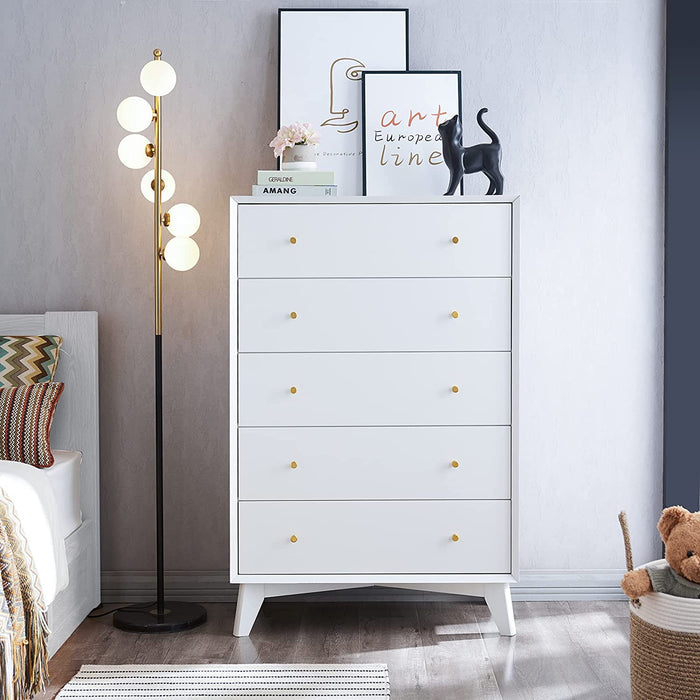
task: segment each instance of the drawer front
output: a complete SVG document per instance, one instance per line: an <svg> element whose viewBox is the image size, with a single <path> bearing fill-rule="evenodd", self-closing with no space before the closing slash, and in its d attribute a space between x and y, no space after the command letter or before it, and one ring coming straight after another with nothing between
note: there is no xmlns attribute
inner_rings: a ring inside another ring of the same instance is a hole
<svg viewBox="0 0 700 700"><path fill-rule="evenodd" d="M452 352L448 353L337 353L239 354L239 426L334 426L445 425L509 425L511 417L511 393L510 352Z"/></svg>
<svg viewBox="0 0 700 700"><path fill-rule="evenodd" d="M238 273L241 278L350 277L410 277L511 276L511 226L512 208L510 203L436 204L251 204L238 206Z"/></svg>
<svg viewBox="0 0 700 700"><path fill-rule="evenodd" d="M509 501L451 501L240 502L239 507L239 574L416 574L469 573L502 574L511 572L511 505Z"/></svg>
<svg viewBox="0 0 700 700"><path fill-rule="evenodd" d="M240 352L431 351L511 350L511 282L509 278L447 278L443 279L303 279L271 280L249 279L239 281L239 348Z"/></svg>
<svg viewBox="0 0 700 700"><path fill-rule="evenodd" d="M478 427L242 428L238 432L239 478L239 498L243 500L376 500L409 499L509 499L511 491L511 428L499 426Z"/></svg>

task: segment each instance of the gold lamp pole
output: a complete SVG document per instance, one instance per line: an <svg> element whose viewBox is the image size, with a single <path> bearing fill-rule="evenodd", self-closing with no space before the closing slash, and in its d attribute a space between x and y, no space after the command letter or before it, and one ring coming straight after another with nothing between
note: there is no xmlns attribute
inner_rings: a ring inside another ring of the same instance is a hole
<svg viewBox="0 0 700 700"><path fill-rule="evenodd" d="M155 336L162 336L162 261L163 257L161 224L162 220L162 191L164 187L162 180L162 164L161 153L162 143L161 126L162 122L161 95L155 95L153 110L154 134L155 147L154 152L154 178L151 184L154 194L154 253L155 268L154 272L155 288ZM153 53L155 61L160 61L162 56L160 49L155 49ZM156 183L162 183L161 187L156 187Z"/></svg>
<svg viewBox="0 0 700 700"><path fill-rule="evenodd" d="M172 67L161 59L161 50L154 49L154 60L145 65L140 75L142 87L154 98L153 108L141 97L128 97L120 103L117 112L118 121L128 131L139 132L154 124L154 144L144 136L134 132L123 138L118 147L119 158L128 168L139 169L145 167L153 160L154 170L145 174L141 182L141 190L145 197L153 202L154 256L155 353L156 535L156 602L121 608L114 613L113 623L117 628L138 632L167 632L185 630L196 626L206 621L206 611L202 606L192 603L165 600L164 585L163 486L162 359L162 263L164 259L173 269L185 271L192 268L199 259L199 248L191 237L199 229L200 217L195 208L188 204L176 204L167 213L162 213L162 203L171 198L175 190L174 178L162 168L162 121L161 98L175 88L176 74ZM164 248L162 244L162 229L164 225L173 236Z"/></svg>

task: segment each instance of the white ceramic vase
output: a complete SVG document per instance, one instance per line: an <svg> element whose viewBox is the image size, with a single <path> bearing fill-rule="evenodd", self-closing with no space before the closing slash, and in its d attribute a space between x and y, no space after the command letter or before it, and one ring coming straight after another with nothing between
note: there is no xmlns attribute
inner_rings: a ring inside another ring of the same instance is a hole
<svg viewBox="0 0 700 700"><path fill-rule="evenodd" d="M287 148L283 151L281 165L281 170L285 171L300 170L313 170L317 168L316 155L316 145L302 144Z"/></svg>

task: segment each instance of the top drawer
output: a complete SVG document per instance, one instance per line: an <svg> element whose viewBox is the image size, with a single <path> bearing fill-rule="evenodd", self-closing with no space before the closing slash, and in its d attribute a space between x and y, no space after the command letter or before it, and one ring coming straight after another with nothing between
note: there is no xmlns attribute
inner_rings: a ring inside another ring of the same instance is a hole
<svg viewBox="0 0 700 700"><path fill-rule="evenodd" d="M509 277L511 273L511 221L512 207L511 203L415 204L388 204L243 204L238 207L238 277L244 278L347 277Z"/></svg>

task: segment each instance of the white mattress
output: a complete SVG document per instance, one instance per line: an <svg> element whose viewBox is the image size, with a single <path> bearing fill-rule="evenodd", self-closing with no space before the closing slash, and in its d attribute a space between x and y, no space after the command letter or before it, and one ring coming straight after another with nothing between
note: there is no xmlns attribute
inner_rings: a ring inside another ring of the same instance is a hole
<svg viewBox="0 0 700 700"><path fill-rule="evenodd" d="M40 470L45 476L55 496L56 501L59 532L64 539L78 528L83 520L80 507L80 467L83 453L74 451L52 450L55 462L51 467Z"/></svg>

